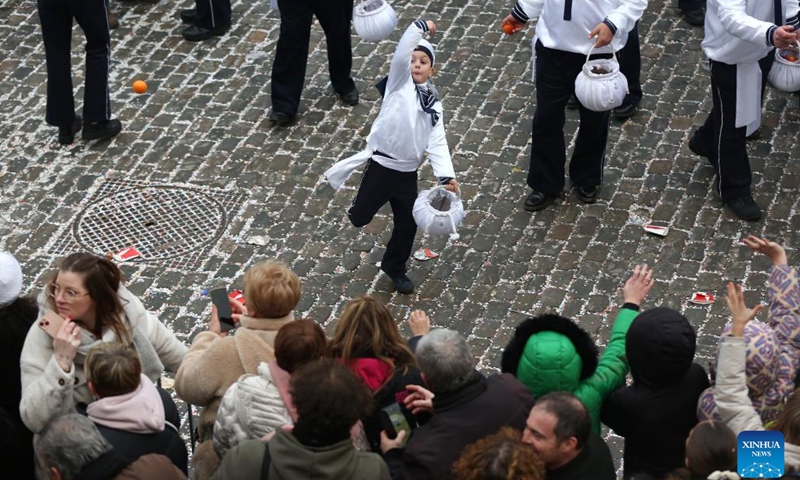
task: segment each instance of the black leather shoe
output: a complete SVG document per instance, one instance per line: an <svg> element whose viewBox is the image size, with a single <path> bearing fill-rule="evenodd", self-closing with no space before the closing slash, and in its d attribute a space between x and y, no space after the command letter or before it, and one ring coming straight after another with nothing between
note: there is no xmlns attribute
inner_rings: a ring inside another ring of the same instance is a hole
<svg viewBox="0 0 800 480"><path fill-rule="evenodd" d="M82 137L85 141L105 139L108 139L113 137L120 133L122 126L120 121L116 119L106 121L89 123L84 124Z"/></svg>
<svg viewBox="0 0 800 480"><path fill-rule="evenodd" d="M696 26L704 26L705 14L704 10L701 8L697 9L690 9L682 10L684 20L691 25Z"/></svg>
<svg viewBox="0 0 800 480"><path fill-rule="evenodd" d="M624 104L620 106L612 109L612 113L615 118L620 119L626 119L632 117L636 113L637 109L637 104Z"/></svg>
<svg viewBox="0 0 800 480"><path fill-rule="evenodd" d="M393 283L395 289L398 293L407 295L413 293L414 289L414 285L407 275L403 274L402 276L390 277Z"/></svg>
<svg viewBox="0 0 800 480"><path fill-rule="evenodd" d="M272 111L269 116L269 120L281 127L285 127L291 124L295 117L295 115L288 114L283 112Z"/></svg>
<svg viewBox="0 0 800 480"><path fill-rule="evenodd" d="M761 216L761 210L754 200L750 194L742 197L723 201L728 207L739 219L752 222L760 220Z"/></svg>
<svg viewBox="0 0 800 480"><path fill-rule="evenodd" d="M566 108L572 110L577 109L581 106L576 96L573 94L569 99L566 104Z"/></svg>
<svg viewBox="0 0 800 480"><path fill-rule="evenodd" d="M697 155L708 159L710 158L710 154L702 143L699 139L697 130L692 135L688 145L690 150Z"/></svg>
<svg viewBox="0 0 800 480"><path fill-rule="evenodd" d="M343 94L337 93L338 97L345 103L351 106L356 106L359 102L359 95L357 90L355 88L349 92Z"/></svg>
<svg viewBox="0 0 800 480"><path fill-rule="evenodd" d="M590 186L588 187L580 186L576 188L576 195L578 199L585 203L590 204L596 203L600 192L600 186Z"/></svg>
<svg viewBox="0 0 800 480"><path fill-rule="evenodd" d="M549 194L537 191L534 191L530 194L529 194L525 201L524 208L527 211L533 212L541 210L547 207L557 195Z"/></svg>
<svg viewBox="0 0 800 480"><path fill-rule="evenodd" d="M82 126L82 121L81 117L76 115L75 119L71 126L63 127L59 127L59 133L58 138L59 144L63 145L72 144L74 141L76 133L81 130Z"/></svg>
<svg viewBox="0 0 800 480"><path fill-rule="evenodd" d="M193 24L195 20L197 15L197 11L194 7L190 9L185 9L181 10L180 15L182 22L189 24Z"/></svg>
<svg viewBox="0 0 800 480"><path fill-rule="evenodd" d="M207 40L215 36L223 36L230 28L230 24L222 25L212 29L203 28L196 25L192 25L183 30L182 35L185 40L194 42Z"/></svg>

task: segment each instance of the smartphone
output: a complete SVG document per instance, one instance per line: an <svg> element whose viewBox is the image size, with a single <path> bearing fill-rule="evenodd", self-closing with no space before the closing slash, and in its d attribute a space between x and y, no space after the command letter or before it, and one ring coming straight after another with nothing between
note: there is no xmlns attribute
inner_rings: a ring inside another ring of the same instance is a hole
<svg viewBox="0 0 800 480"><path fill-rule="evenodd" d="M218 287L210 291L213 304L216 306L218 315L220 322L221 330L225 332L232 330L235 326L231 311L227 289L224 287Z"/></svg>
<svg viewBox="0 0 800 480"><path fill-rule="evenodd" d="M41 328L53 338L57 336L62 325L66 320L55 312L46 308L44 314L38 323L40 328Z"/></svg>
<svg viewBox="0 0 800 480"><path fill-rule="evenodd" d="M380 416L381 424L390 439L395 439L400 431L405 431L404 446L411 434L412 430L398 403L394 403L381 409Z"/></svg>

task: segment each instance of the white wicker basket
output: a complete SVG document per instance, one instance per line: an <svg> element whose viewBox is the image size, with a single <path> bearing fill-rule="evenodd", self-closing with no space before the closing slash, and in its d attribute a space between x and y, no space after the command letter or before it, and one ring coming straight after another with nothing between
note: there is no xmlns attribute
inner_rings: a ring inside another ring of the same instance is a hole
<svg viewBox="0 0 800 480"><path fill-rule="evenodd" d="M779 90L786 92L792 93L800 90L800 59L800 43L796 42L796 46L788 49L775 49L775 60L768 76L769 83ZM793 62L783 56L791 54L799 60Z"/></svg>
<svg viewBox="0 0 800 480"><path fill-rule="evenodd" d="M454 233L463 220L465 213L463 203L458 194L446 190L442 185L421 192L418 196L413 207L413 216L418 227L428 234L443 235Z"/></svg>
<svg viewBox="0 0 800 480"><path fill-rule="evenodd" d="M353 23L357 33L363 40L370 41L381 41L387 39L393 32L397 24L397 16L394 10L389 3L384 0L367 0L355 5L353 12Z"/></svg>
<svg viewBox="0 0 800 480"><path fill-rule="evenodd" d="M628 83L626 77L621 72L616 58L589 60L593 47L587 56L587 60L575 81L575 95L582 105L590 110L600 112L608 111L621 105L628 93Z"/></svg>

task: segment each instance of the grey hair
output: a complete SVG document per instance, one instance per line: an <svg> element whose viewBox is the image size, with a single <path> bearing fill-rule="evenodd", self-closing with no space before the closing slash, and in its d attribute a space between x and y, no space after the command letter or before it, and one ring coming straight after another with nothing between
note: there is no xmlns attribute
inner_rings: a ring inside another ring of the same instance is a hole
<svg viewBox="0 0 800 480"><path fill-rule="evenodd" d="M465 338L457 332L449 329L436 329L423 336L418 345L416 351L417 362L430 390L435 393L444 393L456 390L467 382L472 376L475 365Z"/></svg>
<svg viewBox="0 0 800 480"><path fill-rule="evenodd" d="M61 416L51 421L40 434L35 443L35 452L43 470L47 471L53 466L61 473L63 480L70 480L77 476L84 467L111 450L112 446L100 433L94 423L86 417L76 413Z"/></svg>

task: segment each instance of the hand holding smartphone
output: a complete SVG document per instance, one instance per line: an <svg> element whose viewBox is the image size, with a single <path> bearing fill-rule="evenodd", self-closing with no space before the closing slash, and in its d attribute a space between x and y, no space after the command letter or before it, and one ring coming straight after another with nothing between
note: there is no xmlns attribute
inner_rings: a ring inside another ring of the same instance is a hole
<svg viewBox="0 0 800 480"><path fill-rule="evenodd" d="M56 338L62 325L66 320L55 312L46 308L44 314L38 323L40 328L53 338Z"/></svg>
<svg viewBox="0 0 800 480"><path fill-rule="evenodd" d="M406 444L411 434L412 429L400 407L396 402L380 410L380 418L381 424L389 439L395 439L400 431L405 431L405 436L403 442L403 447Z"/></svg>
<svg viewBox="0 0 800 480"><path fill-rule="evenodd" d="M227 332L235 328L235 322L234 322L226 287L219 287L211 290L210 292L214 306L216 307L219 321L222 332Z"/></svg>

